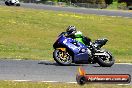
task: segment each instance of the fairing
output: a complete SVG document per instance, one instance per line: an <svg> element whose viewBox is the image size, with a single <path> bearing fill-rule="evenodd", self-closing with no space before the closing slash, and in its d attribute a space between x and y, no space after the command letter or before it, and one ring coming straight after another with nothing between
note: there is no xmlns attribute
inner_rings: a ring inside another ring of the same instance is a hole
<svg viewBox="0 0 132 88"><path fill-rule="evenodd" d="M87 50L87 46L86 46L83 44L79 42L78 42L75 40L71 38L68 38L63 35L61 35L61 37L60 35L56 41L53 46L54 48L55 49L60 47L64 47L65 48L69 51L73 52L73 58L75 63L78 62L88 62L89 55L88 54Z"/></svg>

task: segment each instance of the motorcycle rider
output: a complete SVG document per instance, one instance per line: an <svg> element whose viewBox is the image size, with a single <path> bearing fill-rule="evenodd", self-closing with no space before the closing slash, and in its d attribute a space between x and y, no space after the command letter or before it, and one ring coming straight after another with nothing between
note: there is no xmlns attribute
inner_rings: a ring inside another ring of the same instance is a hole
<svg viewBox="0 0 132 88"><path fill-rule="evenodd" d="M67 30L66 28L67 36L72 38L78 41L79 42L80 42L88 46L89 44L90 46L90 43L91 39L87 37L83 36L82 32L78 31L77 31L75 26L68 26Z"/></svg>
<svg viewBox="0 0 132 88"><path fill-rule="evenodd" d="M94 46L93 44L92 46L91 39L85 36L83 36L82 32L78 31L77 31L75 26L70 26L66 29L67 37L69 37L75 39L75 40L84 44L89 47L88 51L90 48L90 51L88 53L91 58L89 60L90 63L97 63L93 60L92 56L92 53L95 53L96 52L96 48Z"/></svg>

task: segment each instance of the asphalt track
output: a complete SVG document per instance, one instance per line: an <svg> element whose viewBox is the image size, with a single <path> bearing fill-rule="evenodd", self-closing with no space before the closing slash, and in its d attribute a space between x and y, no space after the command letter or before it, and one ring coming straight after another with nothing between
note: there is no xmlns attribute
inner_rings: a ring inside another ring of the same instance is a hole
<svg viewBox="0 0 132 88"><path fill-rule="evenodd" d="M48 61L29 60L0 60L0 80L11 80L24 81L22 80L29 81L33 81L50 82L76 82L76 75L78 72L78 68L82 65L76 65L74 64L70 66L59 66L57 63ZM101 67L97 64L87 64L83 65L83 67L89 75L90 74L128 74L132 75L132 64L116 64L111 67ZM131 82L130 84L132 84Z"/></svg>
<svg viewBox="0 0 132 88"><path fill-rule="evenodd" d="M132 16L132 12L126 11L112 11L108 10L94 9L82 8L68 7L53 6L40 4L26 3L21 3L21 7L27 8L38 9L50 10L57 11L63 11L76 13L89 14L103 15L104 17L104 15L109 16L120 17L124 17L131 18ZM4 2L0 2L0 5L4 5Z"/></svg>

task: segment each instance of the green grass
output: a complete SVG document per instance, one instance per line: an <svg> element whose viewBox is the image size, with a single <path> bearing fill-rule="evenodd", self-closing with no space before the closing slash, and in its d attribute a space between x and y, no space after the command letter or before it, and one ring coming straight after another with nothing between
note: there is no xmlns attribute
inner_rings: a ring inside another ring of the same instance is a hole
<svg viewBox="0 0 132 88"><path fill-rule="evenodd" d="M132 62L132 18L114 17L103 16L91 15L79 14L64 12L47 11L43 10L25 9L24 8L8 7L0 6L0 58L5 59L13 59L11 58L17 59L21 59L48 60L53 60L52 56L53 48L52 46L54 42L57 38L58 34L63 31L70 25L75 25L78 29L78 30L83 32L84 35L88 36L94 40L103 37L107 37L109 40L108 44L104 47L106 48L112 52L115 57L117 63L118 62Z"/></svg>
<svg viewBox="0 0 132 88"><path fill-rule="evenodd" d="M107 9L117 10L118 8L118 2L114 2L108 6Z"/></svg>
<svg viewBox="0 0 132 88"><path fill-rule="evenodd" d="M128 86L122 85L123 86L116 85L110 84L112 85L108 84L88 84L81 86L77 84L73 84L63 83L48 83L34 82L19 82L5 81L0 81L0 88L132 88L132 86Z"/></svg>

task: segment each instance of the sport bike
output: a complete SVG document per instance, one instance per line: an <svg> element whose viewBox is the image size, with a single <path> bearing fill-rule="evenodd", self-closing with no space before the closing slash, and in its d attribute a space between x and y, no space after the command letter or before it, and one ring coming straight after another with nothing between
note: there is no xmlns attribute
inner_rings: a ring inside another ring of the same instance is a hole
<svg viewBox="0 0 132 88"><path fill-rule="evenodd" d="M111 53L105 49L102 49L102 46L105 45L108 40L105 38L95 40L93 43L91 40L89 45L82 44L84 43L79 42L76 40L67 36L66 37L66 32L62 32L58 37L58 38L53 45L54 50L53 55L54 60L60 65L71 65L72 63L79 64L93 64L98 63L100 66L105 67L111 67L114 63L115 61Z"/></svg>
<svg viewBox="0 0 132 88"><path fill-rule="evenodd" d="M19 0L5 0L5 4L8 6L20 6L20 4Z"/></svg>

